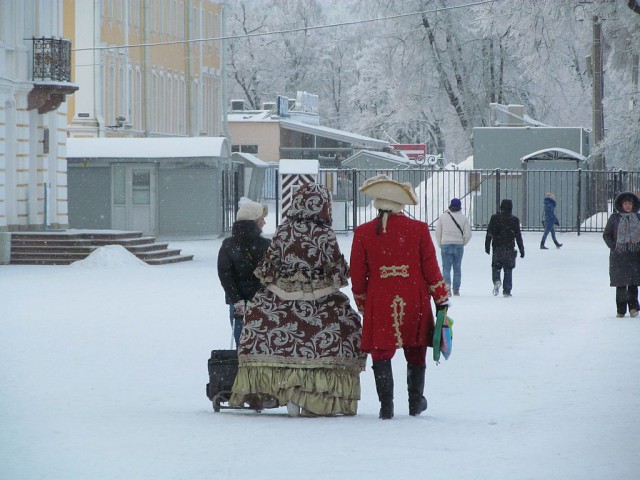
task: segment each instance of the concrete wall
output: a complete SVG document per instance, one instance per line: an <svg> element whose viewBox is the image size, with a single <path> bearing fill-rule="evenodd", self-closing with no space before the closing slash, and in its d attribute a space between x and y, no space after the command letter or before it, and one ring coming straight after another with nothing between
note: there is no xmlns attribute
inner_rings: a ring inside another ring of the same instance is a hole
<svg viewBox="0 0 640 480"><path fill-rule="evenodd" d="M207 167L186 169L160 169L158 181L158 225L159 235L199 235L222 234L221 182L219 169Z"/></svg>
<svg viewBox="0 0 640 480"><path fill-rule="evenodd" d="M70 228L83 229L112 229L111 206L111 166L102 167L72 167L68 168L69 222Z"/></svg>
<svg viewBox="0 0 640 480"><path fill-rule="evenodd" d="M266 162L278 162L280 158L280 128L278 122L228 122L228 128L231 136L230 140L232 145L244 145L242 144L258 145L258 150L257 157Z"/></svg>

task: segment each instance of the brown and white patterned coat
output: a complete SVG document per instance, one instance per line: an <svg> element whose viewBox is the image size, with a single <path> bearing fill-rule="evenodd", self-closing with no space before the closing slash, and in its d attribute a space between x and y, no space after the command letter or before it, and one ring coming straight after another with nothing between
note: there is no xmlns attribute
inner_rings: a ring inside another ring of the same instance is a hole
<svg viewBox="0 0 640 480"><path fill-rule="evenodd" d="M360 394L359 374L364 369L366 357L360 350L361 336L360 316L350 306L348 297L338 289L347 286L349 270L331 226L331 199L329 191L321 185L305 184L295 193L292 205L286 212L287 220L278 227L267 252L255 272L264 286L248 305L238 352L239 368L229 401L231 405L249 404L275 407L291 403L314 415L355 415Z"/></svg>

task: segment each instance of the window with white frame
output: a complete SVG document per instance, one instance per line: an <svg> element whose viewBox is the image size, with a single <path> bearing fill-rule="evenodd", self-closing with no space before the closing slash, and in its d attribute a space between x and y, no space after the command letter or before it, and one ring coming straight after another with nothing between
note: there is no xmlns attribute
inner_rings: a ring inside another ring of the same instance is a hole
<svg viewBox="0 0 640 480"><path fill-rule="evenodd" d="M105 114L106 123L112 125L115 120L115 116L116 104L115 94L117 86L116 80L114 58L109 54L108 63L109 67L108 72L108 78L105 84L107 87L107 106Z"/></svg>
<svg viewBox="0 0 640 480"><path fill-rule="evenodd" d="M118 56L118 107L116 112L116 116L126 116L126 82L124 61L124 57L121 53Z"/></svg>
<svg viewBox="0 0 640 480"><path fill-rule="evenodd" d="M142 79L142 74L139 66L136 66L136 95L134 103L134 107L136 111L135 116L136 121L135 125L137 129L141 130L146 127L142 123L142 103L143 105L142 88L143 84Z"/></svg>
<svg viewBox="0 0 640 480"><path fill-rule="evenodd" d="M157 102L158 108L158 120L159 122L158 127L158 131L166 132L166 117L165 112L166 100L165 79L165 75L164 70L161 70L159 77L159 89Z"/></svg>
<svg viewBox="0 0 640 480"><path fill-rule="evenodd" d="M174 133L173 126L173 98L174 94L173 87L173 79L170 69L167 73L167 96L165 101L166 105L166 115L167 133Z"/></svg>
<svg viewBox="0 0 640 480"><path fill-rule="evenodd" d="M130 62L127 67L127 94L126 117L126 122L133 125L133 119L134 91L134 81L133 68Z"/></svg>
<svg viewBox="0 0 640 480"><path fill-rule="evenodd" d="M158 75L154 68L152 75L152 80L151 111L151 119L150 124L152 130L156 132L158 131L158 104L159 100L158 95Z"/></svg>

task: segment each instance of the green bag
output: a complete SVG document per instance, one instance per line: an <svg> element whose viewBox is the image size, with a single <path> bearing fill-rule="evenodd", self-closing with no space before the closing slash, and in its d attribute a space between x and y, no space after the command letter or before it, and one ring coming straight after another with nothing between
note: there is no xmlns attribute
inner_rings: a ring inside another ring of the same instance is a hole
<svg viewBox="0 0 640 480"><path fill-rule="evenodd" d="M452 341L453 335L452 330L453 320L447 315L448 309L445 308L437 312L433 338L433 358L436 363L439 363L441 354L444 356L445 360L449 358L452 350Z"/></svg>

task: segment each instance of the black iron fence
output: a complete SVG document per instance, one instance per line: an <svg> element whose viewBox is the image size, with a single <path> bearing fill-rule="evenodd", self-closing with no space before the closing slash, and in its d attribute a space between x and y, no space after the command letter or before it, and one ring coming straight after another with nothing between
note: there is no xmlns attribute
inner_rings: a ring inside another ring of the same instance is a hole
<svg viewBox="0 0 640 480"><path fill-rule="evenodd" d="M370 198L358 191L366 179L383 173L398 181L411 183L417 193L419 205L405 207L405 213L428 224L433 228L440 215L447 209L451 198L460 198L464 213L469 217L473 230L485 230L491 215L496 212L502 199L509 198L513 203L513 214L519 217L523 231L540 231L544 228L542 224L543 202L546 193L553 193L557 201L556 214L560 221L559 231L572 232L599 232L603 230L608 217L613 210L613 201L618 193L625 191L640 193L640 172L577 170L448 170L425 168L398 170L320 169L319 181L330 189L333 195L333 205L334 229L339 232L350 231L356 226L375 218L376 211ZM268 169L263 192L263 199L277 199L277 168Z"/></svg>

